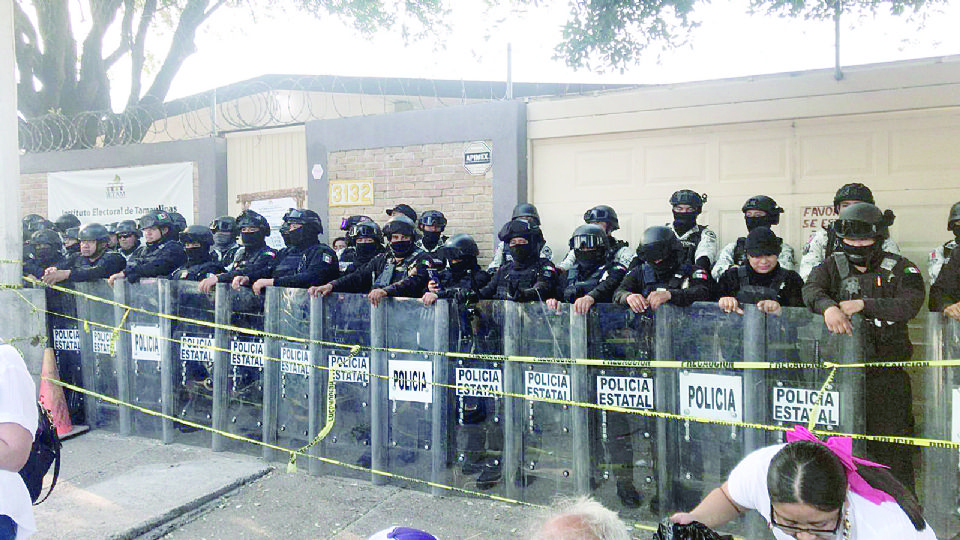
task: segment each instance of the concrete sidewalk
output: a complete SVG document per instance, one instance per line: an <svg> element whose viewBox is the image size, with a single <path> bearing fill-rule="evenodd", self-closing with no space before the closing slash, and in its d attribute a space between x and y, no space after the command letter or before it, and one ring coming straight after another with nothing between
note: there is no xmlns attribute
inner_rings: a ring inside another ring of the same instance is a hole
<svg viewBox="0 0 960 540"><path fill-rule="evenodd" d="M282 463L277 469L257 458L178 444L164 445L155 440L94 431L64 442L60 481L48 500L34 508L40 532L33 537L39 540L163 538L176 539L366 539L370 534L395 524L428 530L443 539L520 539L537 517L537 509L492 501L455 496L439 498L421 492L390 486L373 486L368 482L328 476L314 477L302 472L287 474Z"/></svg>

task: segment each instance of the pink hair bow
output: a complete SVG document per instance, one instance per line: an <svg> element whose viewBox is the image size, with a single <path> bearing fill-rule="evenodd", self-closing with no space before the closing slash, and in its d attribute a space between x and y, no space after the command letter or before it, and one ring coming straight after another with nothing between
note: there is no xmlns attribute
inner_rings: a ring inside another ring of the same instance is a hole
<svg viewBox="0 0 960 540"><path fill-rule="evenodd" d="M830 437L824 443L802 425L796 425L793 430L785 432L788 443L798 441L809 441L818 443L827 447L833 454L837 456L845 468L849 489L877 505L887 501L895 502L894 498L889 494L870 485L857 473L857 464L868 466L890 468L885 465L876 463L853 456L852 451L852 439L848 437Z"/></svg>

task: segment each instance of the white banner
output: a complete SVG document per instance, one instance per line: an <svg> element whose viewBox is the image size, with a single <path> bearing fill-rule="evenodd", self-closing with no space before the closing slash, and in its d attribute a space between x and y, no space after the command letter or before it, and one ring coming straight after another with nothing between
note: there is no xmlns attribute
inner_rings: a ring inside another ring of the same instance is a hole
<svg viewBox="0 0 960 540"><path fill-rule="evenodd" d="M48 215L53 219L65 213L75 214L83 224L94 222L104 224L130 219L136 220L152 209L161 208L169 212L175 211L183 214L190 223L194 212L193 181L193 163L187 162L126 168L56 172L48 173Z"/></svg>

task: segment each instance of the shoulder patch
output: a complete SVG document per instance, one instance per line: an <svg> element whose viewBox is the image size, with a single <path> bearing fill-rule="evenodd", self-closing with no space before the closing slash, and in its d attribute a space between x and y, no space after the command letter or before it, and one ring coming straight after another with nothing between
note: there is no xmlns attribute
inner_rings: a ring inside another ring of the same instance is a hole
<svg viewBox="0 0 960 540"><path fill-rule="evenodd" d="M692 277L695 279L707 279L707 274L705 270L701 269L698 269L693 272Z"/></svg>
<svg viewBox="0 0 960 540"><path fill-rule="evenodd" d="M322 259L323 259L324 262L328 264L332 264L332 256L329 254L324 254Z"/></svg>
<svg viewBox="0 0 960 540"><path fill-rule="evenodd" d="M274 251L266 251L265 254L271 257L274 257L274 259L277 255L278 254Z"/></svg>
<svg viewBox="0 0 960 540"><path fill-rule="evenodd" d="M912 265L908 265L906 266L905 267L905 273L910 274L919 274L920 272L918 268L916 266Z"/></svg>

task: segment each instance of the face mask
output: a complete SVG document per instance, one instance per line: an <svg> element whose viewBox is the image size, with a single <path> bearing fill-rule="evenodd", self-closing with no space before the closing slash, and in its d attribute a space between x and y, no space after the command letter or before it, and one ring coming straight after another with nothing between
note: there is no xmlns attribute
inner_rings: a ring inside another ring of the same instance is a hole
<svg viewBox="0 0 960 540"><path fill-rule="evenodd" d="M260 233L256 232L254 233L241 233L241 238L242 244L246 247L258 247L264 243Z"/></svg>
<svg viewBox="0 0 960 540"><path fill-rule="evenodd" d="M392 242L391 245L392 250L395 256L399 258L404 258L410 254L413 250L414 244L412 240L405 240L403 241Z"/></svg>
<svg viewBox="0 0 960 540"><path fill-rule="evenodd" d="M677 265L677 258L675 254L670 254L658 262L648 261L654 269L655 274L659 277L663 277L673 272Z"/></svg>
<svg viewBox="0 0 960 540"><path fill-rule="evenodd" d="M79 243L77 243L73 245L66 248L66 253L71 254L79 253L80 249L80 247Z"/></svg>
<svg viewBox="0 0 960 540"><path fill-rule="evenodd" d="M36 260L41 263L50 263L55 262L58 257L58 253L51 247L45 248L35 248L35 252L34 250Z"/></svg>
<svg viewBox="0 0 960 540"><path fill-rule="evenodd" d="M603 262L604 256L604 252L598 248L594 250L575 250L575 255L577 263L582 266L589 267L593 267L598 265Z"/></svg>
<svg viewBox="0 0 960 540"><path fill-rule="evenodd" d="M201 247L185 249L187 261L192 264L196 264L205 261L208 253L201 245Z"/></svg>
<svg viewBox="0 0 960 540"><path fill-rule="evenodd" d="M469 261L461 260L456 263L449 263L449 267L452 272L457 275L461 275L465 273L470 269L471 265Z"/></svg>
<svg viewBox="0 0 960 540"><path fill-rule="evenodd" d="M281 229L281 235L285 243L289 247L293 247L301 245L305 239L303 229L301 228L294 230L287 230Z"/></svg>
<svg viewBox="0 0 960 540"><path fill-rule="evenodd" d="M372 243L357 243L355 246L357 256L359 260L364 261L368 260L376 255L378 251L376 243L370 242Z"/></svg>
<svg viewBox="0 0 960 540"><path fill-rule="evenodd" d="M758 227L765 226L769 227L772 225L769 221L769 217L765 216L759 217L745 217L745 221L748 232L753 230Z"/></svg>
<svg viewBox="0 0 960 540"><path fill-rule="evenodd" d="M526 244L519 244L509 247L510 252L514 260L518 263L523 264L527 262L532 258L533 253L530 243Z"/></svg>
<svg viewBox="0 0 960 540"><path fill-rule="evenodd" d="M960 222L958 222L953 225L951 229L956 238L960 239Z"/></svg>
<svg viewBox="0 0 960 540"><path fill-rule="evenodd" d="M228 232L217 232L213 234L214 238L214 244L218 247L227 247L234 243L234 237L232 233Z"/></svg>
<svg viewBox="0 0 960 540"><path fill-rule="evenodd" d="M439 231L423 231L423 244L429 251L435 248L439 242L441 234Z"/></svg>
<svg viewBox="0 0 960 540"><path fill-rule="evenodd" d="M879 238L873 245L867 246L851 246L844 243L842 246L843 251L847 256L851 263L858 266L868 266L872 260L879 251Z"/></svg>
<svg viewBox="0 0 960 540"><path fill-rule="evenodd" d="M673 224L675 229L682 234L693 227L696 223L697 218L697 214L693 212L687 213L683 213L673 212L674 220Z"/></svg>

